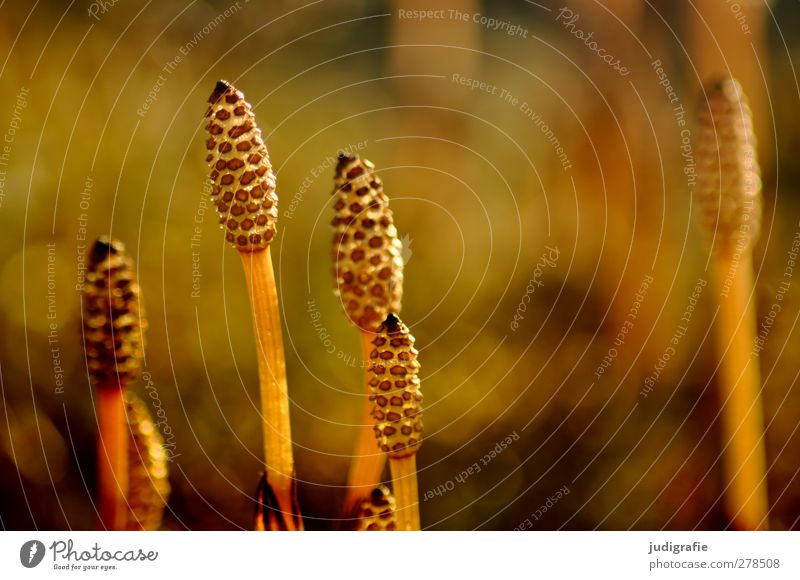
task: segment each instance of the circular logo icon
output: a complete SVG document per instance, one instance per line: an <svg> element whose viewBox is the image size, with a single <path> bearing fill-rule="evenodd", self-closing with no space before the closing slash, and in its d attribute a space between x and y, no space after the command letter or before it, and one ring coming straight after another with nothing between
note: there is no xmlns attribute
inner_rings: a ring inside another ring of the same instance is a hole
<svg viewBox="0 0 800 580"><path fill-rule="evenodd" d="M23 544L20 550L20 560L23 566L27 568L33 568L40 564L45 555L45 545L41 542L37 540L30 540Z"/></svg>

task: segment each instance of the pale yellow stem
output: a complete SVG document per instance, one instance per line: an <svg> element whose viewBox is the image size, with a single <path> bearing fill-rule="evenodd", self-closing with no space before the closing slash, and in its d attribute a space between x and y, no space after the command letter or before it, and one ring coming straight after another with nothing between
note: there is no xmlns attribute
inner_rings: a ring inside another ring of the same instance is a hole
<svg viewBox="0 0 800 580"><path fill-rule="evenodd" d="M397 530L412 531L420 530L419 499L416 466L416 454L398 459L390 458L389 463L392 479L392 484L396 505Z"/></svg>
<svg viewBox="0 0 800 580"><path fill-rule="evenodd" d="M382 475L386 460L386 456L378 447L374 430L374 421L372 417L372 404L369 399L370 390L369 355L373 347L371 343L374 338L374 333L362 331L361 336L364 370L365 396L359 431L355 446L348 476L348 487L345 503L345 514L350 515L360 501L366 497L381 483Z"/></svg>
<svg viewBox="0 0 800 580"><path fill-rule="evenodd" d="M253 315L258 358L263 437L267 480L274 493L288 529L302 529L302 521L295 502L294 469L285 360L277 293L269 246L265 249L253 252L241 251Z"/></svg>
<svg viewBox="0 0 800 580"><path fill-rule="evenodd" d="M731 253L717 255L714 264L714 275L720 307L716 328L717 341L720 363L718 378L722 408L722 428L724 451L723 466L727 489L725 497L728 511L736 529L752 530L768 528L768 505L763 413L760 391L761 385L758 359L751 356L755 337L756 320L752 303L753 297L752 261L750 251L746 250L737 260Z"/></svg>

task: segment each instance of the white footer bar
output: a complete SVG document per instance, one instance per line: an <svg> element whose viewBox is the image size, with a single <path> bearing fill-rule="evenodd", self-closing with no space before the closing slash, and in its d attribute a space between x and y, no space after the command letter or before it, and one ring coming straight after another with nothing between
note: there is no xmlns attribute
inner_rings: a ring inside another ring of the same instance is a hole
<svg viewBox="0 0 800 580"><path fill-rule="evenodd" d="M0 577L5 578L179 578L189 572L199 578L221 578L228 580L251 578L400 579L482 578L486 579L587 577L592 578L800 578L800 534L789 532L454 532L388 533L309 532L301 533L232 532L6 532L0 533Z"/></svg>

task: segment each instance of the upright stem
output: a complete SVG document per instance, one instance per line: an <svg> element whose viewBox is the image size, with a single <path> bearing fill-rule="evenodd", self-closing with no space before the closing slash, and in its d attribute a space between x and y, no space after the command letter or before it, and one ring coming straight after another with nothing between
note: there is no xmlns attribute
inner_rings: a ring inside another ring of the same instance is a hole
<svg viewBox="0 0 800 580"><path fill-rule="evenodd" d="M395 497L396 507L397 529L404 531L413 531L420 530L419 501L416 467L416 454L398 459L390 458L389 462L393 484L393 492Z"/></svg>
<svg viewBox="0 0 800 580"><path fill-rule="evenodd" d="M251 252L241 251L253 315L257 347L261 404L263 417L262 424L267 482L274 492L279 508L288 529L302 529L302 524L295 501L294 470L285 361L280 316L275 282L269 247L265 249Z"/></svg>
<svg viewBox="0 0 800 580"><path fill-rule="evenodd" d="M722 425L724 450L723 465L727 486L727 508L736 528L748 530L768 529L768 506L763 411L760 393L761 385L758 361L750 355L754 344L756 323L752 301L753 289L751 253L746 249L738 260L729 253L717 255L714 274L720 305L720 312L716 329L720 366L718 375L722 408ZM727 287L727 295L721 294Z"/></svg>
<svg viewBox="0 0 800 580"><path fill-rule="evenodd" d="M129 478L128 453L128 428L123 389L116 385L102 386L97 390L97 396L99 431L97 457L100 523L103 530L125 530L127 525L127 497Z"/></svg>
<svg viewBox="0 0 800 580"><path fill-rule="evenodd" d="M367 496L381 483L382 475L386 460L386 455L378 449L374 428L374 421L372 417L372 404L369 399L370 392L369 353L373 347L371 343L374 338L374 333L360 331L361 336L364 370L364 401L362 417L348 476L348 488L345 503L345 514L349 515L358 503Z"/></svg>

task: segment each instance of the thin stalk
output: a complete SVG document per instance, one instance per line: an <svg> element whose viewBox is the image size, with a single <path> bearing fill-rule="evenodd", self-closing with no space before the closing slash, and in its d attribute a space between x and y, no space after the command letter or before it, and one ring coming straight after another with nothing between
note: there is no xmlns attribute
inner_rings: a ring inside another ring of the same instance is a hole
<svg viewBox="0 0 800 580"><path fill-rule="evenodd" d="M275 495L279 511L286 517L287 529L302 529L301 520L291 517L295 512L294 466L289 411L289 403L280 315L269 245L265 250L239 252L243 261L251 303L257 346L264 452L267 460L266 465L267 482Z"/></svg>
<svg viewBox="0 0 800 580"><path fill-rule="evenodd" d="M412 531L420 530L419 501L416 462L416 454L401 458L390 458L389 463L392 479L393 492L396 504L397 530Z"/></svg>
<svg viewBox="0 0 800 580"><path fill-rule="evenodd" d="M128 458L128 429L124 396L124 392L121 388L107 387L97 389L97 406L99 429L97 457L99 504L99 514L101 527L106 530L125 530L127 525L127 498L129 477Z"/></svg>
<svg viewBox="0 0 800 580"><path fill-rule="evenodd" d="M374 426L372 415L373 403L368 399L371 392L369 381L371 377L368 361L370 353L373 348L371 343L375 335L366 331L360 331L364 364L365 397L359 432L355 446L348 476L348 487L345 505L345 513L351 513L357 504L366 497L380 484L386 460L385 454L376 449Z"/></svg>
<svg viewBox="0 0 800 580"><path fill-rule="evenodd" d="M725 447L723 455L723 467L728 488L725 495L727 509L736 529L751 530L768 529L768 504L766 480L766 460L760 374L757 360L750 356L755 339L756 320L752 303L753 289L751 252L747 251L735 261L727 254L719 254L714 261L714 278L718 291L720 311L716 327L716 343L719 353L719 382L722 388L721 397L722 401L721 422ZM730 282L726 297L721 294L726 279Z"/></svg>

